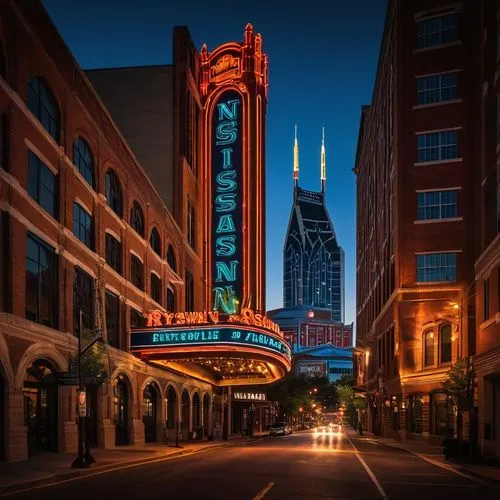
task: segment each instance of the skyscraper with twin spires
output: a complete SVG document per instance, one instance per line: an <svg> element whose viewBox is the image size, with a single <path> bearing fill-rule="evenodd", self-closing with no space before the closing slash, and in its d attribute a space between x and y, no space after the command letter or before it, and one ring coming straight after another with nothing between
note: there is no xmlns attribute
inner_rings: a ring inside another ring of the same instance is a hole
<svg viewBox="0 0 500 500"><path fill-rule="evenodd" d="M333 225L325 204L326 166L326 157L324 139L324 128L321 150L321 192L308 191L299 187L299 155L297 135L297 129L295 129L294 158L293 172L294 178L293 204L284 245L284 263L283 286L285 308L301 305L330 309L334 321L344 322L344 251L338 244Z"/></svg>

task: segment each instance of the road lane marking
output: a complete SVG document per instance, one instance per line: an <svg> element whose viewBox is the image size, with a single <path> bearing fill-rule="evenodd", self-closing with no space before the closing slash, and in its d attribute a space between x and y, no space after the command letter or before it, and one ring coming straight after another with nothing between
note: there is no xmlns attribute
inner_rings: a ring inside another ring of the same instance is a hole
<svg viewBox="0 0 500 500"><path fill-rule="evenodd" d="M348 435L347 438L354 451L356 456L365 469L379 491L383 500L389 500L388 496L377 479L375 475L367 464L362 457L360 453L355 446Z"/></svg>
<svg viewBox="0 0 500 500"><path fill-rule="evenodd" d="M259 500L263 498L269 491L274 485L274 482L271 482L262 490L254 497L253 496L253 500Z"/></svg>

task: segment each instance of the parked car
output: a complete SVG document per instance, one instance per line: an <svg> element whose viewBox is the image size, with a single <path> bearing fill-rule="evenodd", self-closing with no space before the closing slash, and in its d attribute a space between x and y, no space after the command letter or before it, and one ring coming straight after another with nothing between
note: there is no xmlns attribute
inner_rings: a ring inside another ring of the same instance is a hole
<svg viewBox="0 0 500 500"><path fill-rule="evenodd" d="M287 423L283 422L276 422L271 425L270 434L271 436L282 435L286 435L291 433L291 429L289 425Z"/></svg>

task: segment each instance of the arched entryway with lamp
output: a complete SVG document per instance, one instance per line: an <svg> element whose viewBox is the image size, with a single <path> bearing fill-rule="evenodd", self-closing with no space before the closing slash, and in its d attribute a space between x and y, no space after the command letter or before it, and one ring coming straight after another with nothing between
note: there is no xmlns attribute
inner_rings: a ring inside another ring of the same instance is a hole
<svg viewBox="0 0 500 500"><path fill-rule="evenodd" d="M188 435L190 424L190 406L191 402L189 394L186 388L182 391L181 404L181 428L183 435L183 440L188 440Z"/></svg>
<svg viewBox="0 0 500 500"><path fill-rule="evenodd" d="M173 430L176 428L176 424L178 420L177 401L177 395L173 387L169 385L166 392L166 405L167 409L166 410L167 428Z"/></svg>
<svg viewBox="0 0 500 500"><path fill-rule="evenodd" d="M130 409L131 395L130 384L126 376L120 373L115 379L113 383L113 403L115 431L115 445L120 445L129 444L130 440L130 430L129 425Z"/></svg>

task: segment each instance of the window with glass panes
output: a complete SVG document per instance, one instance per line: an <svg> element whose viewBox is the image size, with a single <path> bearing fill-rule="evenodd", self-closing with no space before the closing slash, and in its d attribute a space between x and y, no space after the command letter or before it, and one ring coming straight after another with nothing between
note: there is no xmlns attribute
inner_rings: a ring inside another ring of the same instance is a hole
<svg viewBox="0 0 500 500"><path fill-rule="evenodd" d="M108 206L120 217L121 217L123 213L122 200L122 195L120 185L117 177L114 171L108 170L106 174L105 179L106 198Z"/></svg>
<svg viewBox="0 0 500 500"><path fill-rule="evenodd" d="M457 133L455 129L450 131L434 132L417 135L417 158L418 162L440 161L457 158L458 154L457 143Z"/></svg>
<svg viewBox="0 0 500 500"><path fill-rule="evenodd" d="M187 212L187 236L188 242L192 248L195 248L195 208L188 199Z"/></svg>
<svg viewBox="0 0 500 500"><path fill-rule="evenodd" d="M424 367L431 366L434 364L434 333L431 331L424 333Z"/></svg>
<svg viewBox="0 0 500 500"><path fill-rule="evenodd" d="M452 42L458 40L458 13L452 13L445 15L422 20L417 22L417 48L428 48L434 46Z"/></svg>
<svg viewBox="0 0 500 500"><path fill-rule="evenodd" d="M452 326L449 324L445 324L440 327L440 363L447 363L451 362L452 358Z"/></svg>
<svg viewBox="0 0 500 500"><path fill-rule="evenodd" d="M25 314L27 319L53 328L57 328L57 314L58 306L57 299L58 295L57 264L57 257L54 249L28 231L27 238L26 262L25 301Z"/></svg>
<svg viewBox="0 0 500 500"><path fill-rule="evenodd" d="M172 285L167 286L167 296L166 305L167 311L172 312L176 311L175 310L175 291Z"/></svg>
<svg viewBox="0 0 500 500"><path fill-rule="evenodd" d="M153 228L150 235L150 245L152 249L157 255L161 256L161 239L158 230L155 228Z"/></svg>
<svg viewBox="0 0 500 500"><path fill-rule="evenodd" d="M444 74L440 74L417 78L417 104L422 105L443 102L456 99L457 81L457 73L446 73Z"/></svg>
<svg viewBox="0 0 500 500"><path fill-rule="evenodd" d="M138 328L143 326L143 320L141 312L131 307L130 308L130 327L133 328Z"/></svg>
<svg viewBox="0 0 500 500"><path fill-rule="evenodd" d="M119 301L119 297L106 289L105 298L106 322L107 342L111 345L120 349L119 323L120 307Z"/></svg>
<svg viewBox="0 0 500 500"><path fill-rule="evenodd" d="M130 280L135 286L141 290L144 290L144 266L142 261L135 255L131 254L131 273Z"/></svg>
<svg viewBox="0 0 500 500"><path fill-rule="evenodd" d="M144 217L143 212L138 202L134 201L131 209L130 220L130 225L140 236L144 237Z"/></svg>
<svg viewBox="0 0 500 500"><path fill-rule="evenodd" d="M53 94L44 81L37 77L33 77L29 82L28 87L27 105L29 109L37 118L48 133L59 143L60 119L59 109Z"/></svg>
<svg viewBox="0 0 500 500"><path fill-rule="evenodd" d="M161 297L162 293L161 292L161 280L159 276L154 273L151 273L150 279L151 283L151 296L154 301L161 304Z"/></svg>
<svg viewBox="0 0 500 500"><path fill-rule="evenodd" d="M75 267L73 281L73 314L74 334L78 336L80 321L80 310L82 313L82 326L86 329L92 329L95 327L94 320L94 305L95 301L94 288L94 279L79 267Z"/></svg>
<svg viewBox="0 0 500 500"><path fill-rule="evenodd" d="M73 232L76 237L89 248L93 250L94 249L93 226L93 219L91 215L80 205L74 201L73 206Z"/></svg>
<svg viewBox="0 0 500 500"><path fill-rule="evenodd" d="M429 282L452 281L456 281L456 253L450 252L445 253L417 254L417 282Z"/></svg>
<svg viewBox="0 0 500 500"><path fill-rule="evenodd" d="M119 241L110 234L106 232L106 241L105 239L106 247L106 263L113 269L120 274L122 274L122 251L121 242Z"/></svg>
<svg viewBox="0 0 500 500"><path fill-rule="evenodd" d="M457 216L457 191L451 190L444 191L430 191L417 193L417 220L428 220L452 218Z"/></svg>
<svg viewBox="0 0 500 500"><path fill-rule="evenodd" d="M29 151L28 154L28 194L48 212L52 217L57 218L57 193L56 176L33 152Z"/></svg>
<svg viewBox="0 0 500 500"><path fill-rule="evenodd" d="M90 148L87 142L83 139L79 137L74 141L73 146L73 162L77 168L80 173L90 186L94 188L94 171L93 156Z"/></svg>

